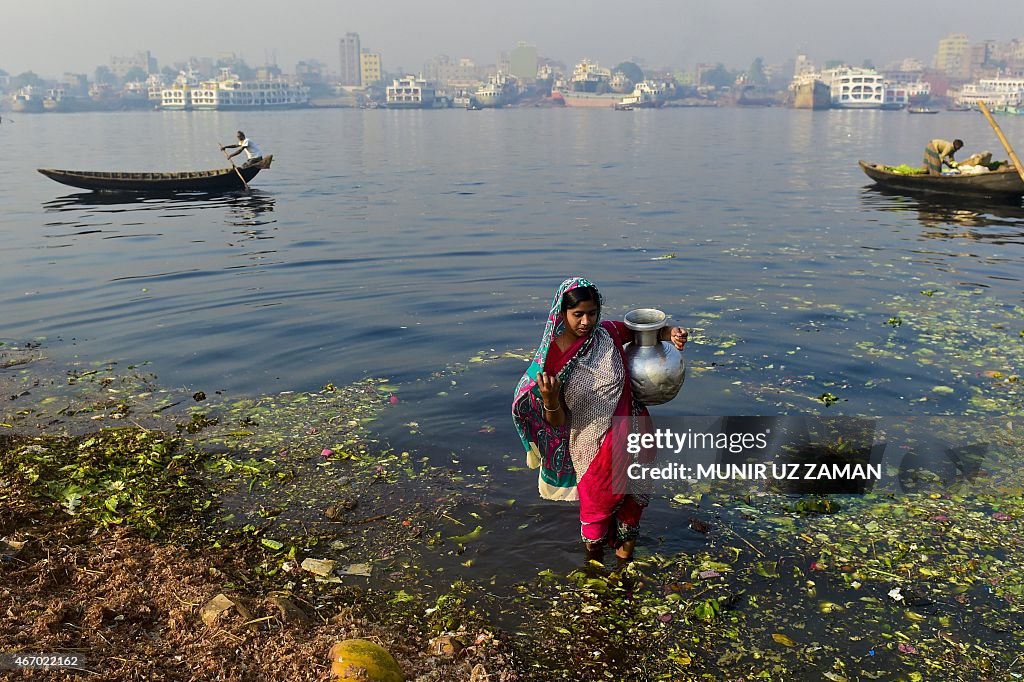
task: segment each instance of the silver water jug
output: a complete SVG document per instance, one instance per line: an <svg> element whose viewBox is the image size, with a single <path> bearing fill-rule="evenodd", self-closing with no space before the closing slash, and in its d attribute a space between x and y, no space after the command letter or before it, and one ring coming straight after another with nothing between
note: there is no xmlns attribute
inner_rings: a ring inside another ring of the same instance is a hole
<svg viewBox="0 0 1024 682"><path fill-rule="evenodd" d="M630 310L624 317L624 323L634 334L634 341L624 348L634 397L640 402L647 405L663 404L673 399L679 391L685 379L686 364L681 354L670 341L659 341L660 330L666 326L667 316L664 312L651 308Z"/></svg>

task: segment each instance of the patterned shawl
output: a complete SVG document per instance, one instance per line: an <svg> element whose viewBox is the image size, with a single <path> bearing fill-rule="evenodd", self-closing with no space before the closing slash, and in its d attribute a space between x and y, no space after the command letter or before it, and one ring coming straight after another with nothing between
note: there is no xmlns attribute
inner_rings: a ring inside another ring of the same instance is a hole
<svg viewBox="0 0 1024 682"><path fill-rule="evenodd" d="M558 378L563 383L569 415L566 424L560 427L551 426L544 418L542 402L536 379L544 367L550 345L564 330L561 307L563 294L575 288L595 286L585 278L575 277L564 281L556 291L540 344L529 367L517 385L512 406L512 416L527 455L527 463L532 468L539 468L539 493L547 499L570 500L578 499L576 484L594 458L611 423L611 417L619 400L626 377L617 342L599 323L558 372Z"/></svg>

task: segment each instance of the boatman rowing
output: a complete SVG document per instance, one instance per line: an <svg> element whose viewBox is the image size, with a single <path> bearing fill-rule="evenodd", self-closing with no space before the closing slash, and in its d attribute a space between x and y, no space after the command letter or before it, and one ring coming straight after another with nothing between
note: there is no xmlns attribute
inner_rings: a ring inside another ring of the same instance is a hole
<svg viewBox="0 0 1024 682"><path fill-rule="evenodd" d="M962 140L956 139L951 142L943 139L934 139L929 142L925 149L924 156L924 165L929 174L935 176L941 175L942 167L944 163L954 170L958 165L953 156L955 152L962 148L964 144Z"/></svg>
<svg viewBox="0 0 1024 682"><path fill-rule="evenodd" d="M244 132L239 130L237 134L238 143L229 145L221 146L222 151L229 149L236 149L238 150L228 155L229 160L243 152L246 154L247 159L241 168L249 167L262 161L262 154L258 146L246 136Z"/></svg>

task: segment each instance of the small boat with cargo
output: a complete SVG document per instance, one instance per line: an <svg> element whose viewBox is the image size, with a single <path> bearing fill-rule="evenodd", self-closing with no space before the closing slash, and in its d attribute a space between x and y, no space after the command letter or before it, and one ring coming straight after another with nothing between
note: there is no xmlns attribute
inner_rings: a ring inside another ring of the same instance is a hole
<svg viewBox="0 0 1024 682"><path fill-rule="evenodd" d="M995 169L975 174L930 175L922 169L889 166L860 160L858 163L867 176L880 186L889 189L915 193L919 192L974 196L987 196L1020 199L1024 194L1024 182L1013 165L1008 163L1000 163Z"/></svg>
<svg viewBox="0 0 1024 682"><path fill-rule="evenodd" d="M93 191L167 193L192 191L199 192L211 192L243 189L260 171L271 167L273 156L268 154L259 161L249 166L238 166L212 170L175 172L138 172L82 171L40 168L38 172L62 184Z"/></svg>

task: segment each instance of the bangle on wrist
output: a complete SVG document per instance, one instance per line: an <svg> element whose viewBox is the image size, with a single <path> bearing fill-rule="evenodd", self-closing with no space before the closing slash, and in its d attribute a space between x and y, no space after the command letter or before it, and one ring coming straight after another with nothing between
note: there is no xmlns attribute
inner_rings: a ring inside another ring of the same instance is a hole
<svg viewBox="0 0 1024 682"><path fill-rule="evenodd" d="M550 412L556 412L560 410L561 409L561 405L560 404L554 408L550 408L545 404L542 403L542 406L545 411Z"/></svg>

